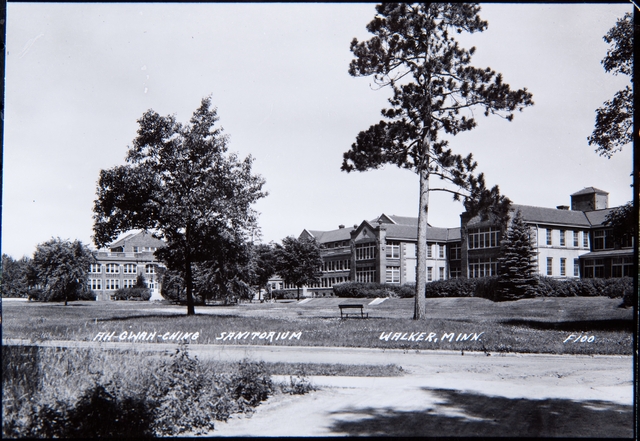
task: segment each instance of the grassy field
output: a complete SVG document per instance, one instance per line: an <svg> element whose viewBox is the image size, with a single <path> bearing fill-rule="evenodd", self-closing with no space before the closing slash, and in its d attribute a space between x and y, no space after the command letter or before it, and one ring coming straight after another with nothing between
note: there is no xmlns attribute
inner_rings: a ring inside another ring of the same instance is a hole
<svg viewBox="0 0 640 441"><path fill-rule="evenodd" d="M255 303L230 306L196 307L196 316L186 317L186 307L144 302L74 302L67 306L55 303L2 302L2 323L3 339L53 340L70 340L89 341L111 335L110 341L134 341L133 336L155 342L172 342L188 333L189 344L275 345L363 347L415 350L441 350L570 354L632 354L633 309L619 308L620 300L601 297L568 298L540 298L498 303L479 298L449 298L427 299L427 318L420 321L412 320L413 299L388 299L377 305L368 305L369 300L351 300L365 305L369 319L341 319L337 305L349 299L308 299L302 302Z"/></svg>

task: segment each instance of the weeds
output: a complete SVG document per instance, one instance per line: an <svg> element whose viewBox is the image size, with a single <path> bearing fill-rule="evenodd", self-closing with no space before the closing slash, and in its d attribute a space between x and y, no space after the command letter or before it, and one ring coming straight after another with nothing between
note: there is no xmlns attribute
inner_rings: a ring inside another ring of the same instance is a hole
<svg viewBox="0 0 640 441"><path fill-rule="evenodd" d="M187 433L196 435L205 434L214 429L214 421L226 421L233 413L250 412L275 392L269 370L263 362L242 361L232 366L229 371L220 371L217 363L203 363L188 354L185 347L178 348L169 358L148 357L145 353L95 350L63 350L48 348L13 346L2 346L3 379L3 437L17 438L24 437L46 438L59 437L77 437L146 438L154 436L174 436ZM313 389L301 378L292 381L293 393L305 393Z"/></svg>

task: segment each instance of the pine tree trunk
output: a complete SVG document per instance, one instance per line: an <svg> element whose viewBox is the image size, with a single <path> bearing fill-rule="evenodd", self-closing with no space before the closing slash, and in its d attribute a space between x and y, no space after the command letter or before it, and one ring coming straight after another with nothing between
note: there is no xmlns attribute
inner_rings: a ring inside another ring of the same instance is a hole
<svg viewBox="0 0 640 441"><path fill-rule="evenodd" d="M420 199L418 221L417 256L416 281L416 292L414 308L414 320L418 320L424 318L426 314L426 301L425 297L426 287L427 231L428 225L429 178L429 172L425 170L420 172Z"/></svg>

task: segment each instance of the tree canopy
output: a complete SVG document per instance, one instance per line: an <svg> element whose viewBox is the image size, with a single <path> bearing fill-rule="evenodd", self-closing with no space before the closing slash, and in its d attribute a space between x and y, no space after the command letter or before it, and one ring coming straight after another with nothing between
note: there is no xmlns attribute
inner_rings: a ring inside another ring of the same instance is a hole
<svg viewBox="0 0 640 441"><path fill-rule="evenodd" d="M596 112L595 128L588 138L589 145L595 146L597 153L608 158L628 144L633 141L633 88L628 84L625 88L615 93L613 98L605 102ZM610 48L601 62L606 72L616 75L621 74L629 76L630 84L633 84L633 47L635 30L632 13L627 13L619 19L603 38L606 43L610 44Z"/></svg>
<svg viewBox="0 0 640 441"><path fill-rule="evenodd" d="M514 90L504 83L501 75L488 68L477 68L470 65L475 48L467 50L460 47L453 36L463 32L483 32L489 25L479 17L480 6L473 4L437 3L410 4L399 3L384 3L376 6L377 15L366 27L373 37L363 43L354 38L350 47L355 57L349 65L349 74L353 76L372 76L376 86L391 88L390 108L382 109L383 120L358 134L356 141L343 156L342 170L347 172L374 169L390 163L411 170L419 175L420 182L416 298L414 319L424 317L426 273L426 239L429 191L444 191L452 193L454 200L462 199L468 212L484 214L491 211L504 217L511 202L500 194L498 187L486 188L483 174L474 174L477 165L471 154L464 156L452 152L442 134L454 135L473 129L477 125L473 110L482 109L485 116L493 114L512 121L515 112L533 104L531 94L526 89ZM437 188L429 186L431 176L454 185Z"/></svg>
<svg viewBox="0 0 640 441"><path fill-rule="evenodd" d="M146 111L138 121L139 127L137 135L126 155L127 165L101 170L94 209L94 241L97 247L105 246L121 233L133 229L153 230L155 236L168 242L166 247L156 251L156 257L164 261L169 269L179 270L184 274L188 315L194 314L192 266L193 262L218 261L214 255L221 252L221 248L244 241L257 230L257 213L251 205L266 194L262 189L264 178L251 173L253 158L249 156L242 160L234 153L228 153L228 138L217 124L217 110L211 106L211 97L205 97L187 124L178 123L174 115L162 116L152 110Z"/></svg>
<svg viewBox="0 0 640 441"><path fill-rule="evenodd" d="M76 300L80 298L89 298L87 286L87 278L90 266L96 260L87 246L76 240L72 241L53 238L48 241L37 245L36 250L29 264L28 277L30 286L37 288L32 296L43 301L60 301L64 300L66 305L69 300Z"/></svg>
<svg viewBox="0 0 640 441"><path fill-rule="evenodd" d="M28 282L27 277L30 260L27 256L17 261L8 255L3 253L2 258L0 289L2 297L20 297L24 298L28 297Z"/></svg>
<svg viewBox="0 0 640 441"><path fill-rule="evenodd" d="M286 284L291 284L297 287L299 301L299 291L302 286L317 283L322 274L321 270L322 264L322 260L319 246L315 240L303 238L287 237L282 240L282 245L276 243L274 252L276 260L275 270L283 279Z"/></svg>

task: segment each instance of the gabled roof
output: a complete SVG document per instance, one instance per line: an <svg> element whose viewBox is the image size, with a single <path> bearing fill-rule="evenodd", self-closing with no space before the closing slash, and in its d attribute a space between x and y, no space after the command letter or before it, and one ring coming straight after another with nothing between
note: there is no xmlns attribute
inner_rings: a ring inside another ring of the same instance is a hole
<svg viewBox="0 0 640 441"><path fill-rule="evenodd" d="M377 218L369 221L373 226L377 223L391 224L402 225L406 225L413 226L417 228L418 224L418 217L412 217L392 215L387 215L383 213Z"/></svg>
<svg viewBox="0 0 640 441"><path fill-rule="evenodd" d="M598 189L594 187L587 187L575 193L571 194L571 196L574 196L588 194L596 193L599 194L608 195L609 193L603 190Z"/></svg>
<svg viewBox="0 0 640 441"><path fill-rule="evenodd" d="M154 247L157 248L163 247L166 245L164 241L153 237L152 234L144 231L136 232L130 233L123 237L119 239L115 242L109 245L111 249L120 247L127 248L134 246Z"/></svg>

